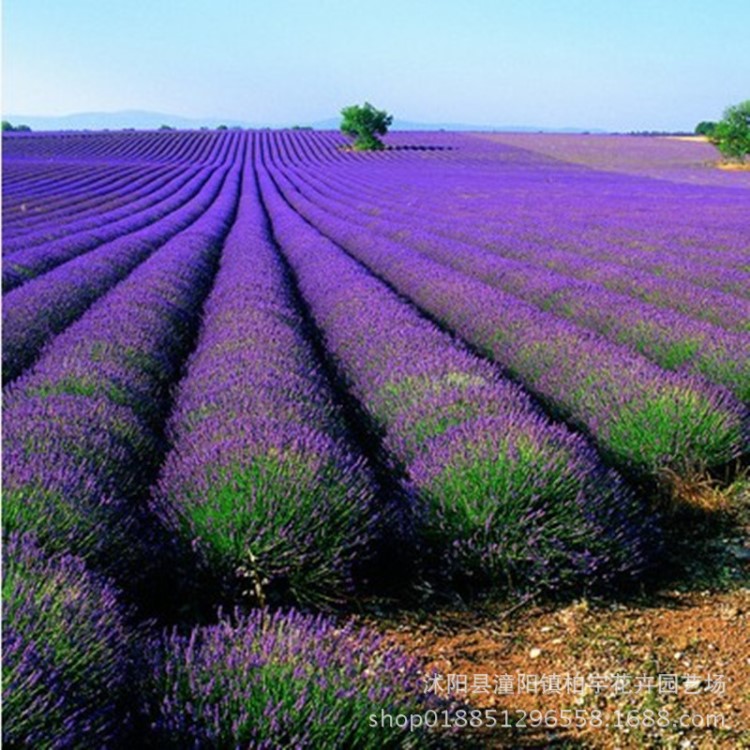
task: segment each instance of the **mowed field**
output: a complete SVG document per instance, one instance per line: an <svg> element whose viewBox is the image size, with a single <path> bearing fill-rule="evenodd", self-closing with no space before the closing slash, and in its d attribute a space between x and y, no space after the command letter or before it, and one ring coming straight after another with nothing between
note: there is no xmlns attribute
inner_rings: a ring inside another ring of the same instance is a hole
<svg viewBox="0 0 750 750"><path fill-rule="evenodd" d="M487 606L633 596L665 573L677 536L707 529L738 502L750 445L750 173L719 171L710 144L661 138L511 134L395 133L381 152L354 153L337 132L231 131L17 134L3 137L4 740L11 746L60 747L254 747L375 748L478 743L460 722L447 732L371 724L376 713L462 716L468 696L425 691L425 653L378 635L378 612L422 612L459 602L467 612Z"/></svg>

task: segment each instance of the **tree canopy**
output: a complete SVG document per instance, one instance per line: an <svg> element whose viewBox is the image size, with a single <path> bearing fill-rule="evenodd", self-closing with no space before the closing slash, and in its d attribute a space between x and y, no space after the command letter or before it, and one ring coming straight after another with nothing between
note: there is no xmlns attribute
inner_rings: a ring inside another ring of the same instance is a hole
<svg viewBox="0 0 750 750"><path fill-rule="evenodd" d="M724 156L741 161L750 153L750 99L735 105L728 107L724 112L723 118L716 125L709 137L712 142Z"/></svg>
<svg viewBox="0 0 750 750"><path fill-rule="evenodd" d="M2 122L2 132L31 132L31 128L27 125L22 124L15 127L11 122L4 120Z"/></svg>
<svg viewBox="0 0 750 750"><path fill-rule="evenodd" d="M354 148L361 150L378 150L383 149L384 145L377 136L385 135L394 118L385 111L376 109L369 101L362 105L352 105L341 109L342 118L341 131L355 139Z"/></svg>
<svg viewBox="0 0 750 750"><path fill-rule="evenodd" d="M701 121L695 128L695 135L711 136L716 128L716 122L712 121Z"/></svg>

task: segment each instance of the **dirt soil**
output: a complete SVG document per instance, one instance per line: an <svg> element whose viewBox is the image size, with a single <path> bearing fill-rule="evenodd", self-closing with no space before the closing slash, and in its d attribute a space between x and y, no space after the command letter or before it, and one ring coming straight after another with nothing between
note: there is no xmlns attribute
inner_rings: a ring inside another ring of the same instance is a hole
<svg viewBox="0 0 750 750"><path fill-rule="evenodd" d="M527 726L514 729L457 730L458 735L488 748L539 747L624 748L750 748L750 590L739 590L729 593L664 591L649 604L597 604L582 600L563 607L532 607L504 618L504 612L446 611L420 617L406 616L380 627L404 648L426 659L429 670L437 673L439 691L448 695L448 680L454 680L452 697L463 699L472 708L496 710L497 724L525 720ZM566 719L562 709L580 710L581 729L534 726ZM569 679L576 675L585 678L586 686L580 693ZM670 692L670 675L677 675L677 694ZM670 726L646 726L649 716ZM512 677L512 693L508 693L508 679L497 681L497 677ZM604 725L595 727L597 709ZM483 714L480 720L486 721L492 714ZM618 683L613 676L628 677ZM495 692L502 681L501 695Z"/></svg>
<svg viewBox="0 0 750 750"><path fill-rule="evenodd" d="M424 659L433 675L422 688L449 696L476 710L476 726L454 729L460 747L501 748L673 748L677 750L750 747L750 494L745 486L738 504L720 529L709 532L697 525L694 532L675 536L666 566L679 563L678 569L652 582L651 590L617 601L576 600L563 603L490 604L382 613L363 618L405 649Z"/></svg>

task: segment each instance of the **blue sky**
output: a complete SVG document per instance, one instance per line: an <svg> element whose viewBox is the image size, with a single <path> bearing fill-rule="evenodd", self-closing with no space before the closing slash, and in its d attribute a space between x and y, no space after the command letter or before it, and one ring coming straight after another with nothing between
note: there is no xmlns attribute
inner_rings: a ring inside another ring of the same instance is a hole
<svg viewBox="0 0 750 750"><path fill-rule="evenodd" d="M404 119L425 122L456 122L493 125L577 126L615 130L646 129L692 129L699 120L718 118L726 105L750 98L750 0L482 0L374 0L367 3L339 0L59 0L5 0L3 11L3 112L33 115L144 109L191 117L222 117L274 124L304 123L336 116L343 105L368 100Z"/></svg>

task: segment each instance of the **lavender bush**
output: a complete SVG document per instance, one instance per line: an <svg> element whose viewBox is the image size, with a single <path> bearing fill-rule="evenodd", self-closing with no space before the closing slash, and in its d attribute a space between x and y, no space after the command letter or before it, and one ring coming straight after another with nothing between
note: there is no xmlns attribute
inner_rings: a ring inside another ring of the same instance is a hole
<svg viewBox="0 0 750 750"><path fill-rule="evenodd" d="M128 723L125 695L130 677L132 637L125 623L125 614L111 585L88 571L80 559L70 555L47 558L30 537L13 535L3 545L3 716L2 737L4 746L11 748L32 747L41 750L60 750L73 747L97 749L110 746L127 735Z"/></svg>
<svg viewBox="0 0 750 750"><path fill-rule="evenodd" d="M212 747L218 750L240 748L259 750L282 748L324 748L331 750L428 747L432 744L430 734L387 725L372 727L370 717L380 721L382 712L391 716L435 710L449 710L449 706L424 693L419 663L384 642L383 638L349 621L343 624L321 616L308 616L295 612L273 614L263 608L183 635L176 632L165 634L156 663L153 693L156 699L153 726L158 748Z"/></svg>

